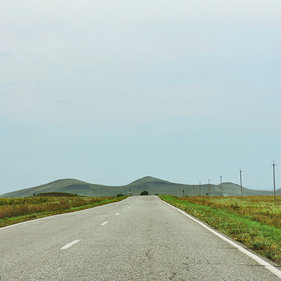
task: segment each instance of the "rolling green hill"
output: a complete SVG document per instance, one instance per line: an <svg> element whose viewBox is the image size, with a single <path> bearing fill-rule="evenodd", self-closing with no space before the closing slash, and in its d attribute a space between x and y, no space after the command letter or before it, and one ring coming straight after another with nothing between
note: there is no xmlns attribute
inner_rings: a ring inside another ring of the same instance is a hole
<svg viewBox="0 0 281 281"><path fill-rule="evenodd" d="M152 177L145 177L123 186L108 186L88 183L74 179L64 179L58 180L42 185L24 189L0 195L0 197L24 197L31 196L35 194L51 192L60 192L71 193L86 196L114 196L120 193L125 194L129 194L130 191L132 195L138 195L145 190L149 192L149 194L167 194L180 196L184 194L193 196L198 195L209 195L209 184L195 185L188 185L170 182ZM233 183L225 182L223 185L223 196L240 196L240 186ZM272 195L274 192L243 188L243 195ZM217 196L221 195L221 186L212 184L210 187L210 192L211 196ZM281 196L281 188L276 193Z"/></svg>

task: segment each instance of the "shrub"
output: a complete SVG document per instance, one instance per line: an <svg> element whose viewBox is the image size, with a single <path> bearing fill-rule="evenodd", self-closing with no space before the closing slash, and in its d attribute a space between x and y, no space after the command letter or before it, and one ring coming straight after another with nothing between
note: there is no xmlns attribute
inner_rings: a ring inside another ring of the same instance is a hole
<svg viewBox="0 0 281 281"><path fill-rule="evenodd" d="M125 195L121 193L120 193L116 195L117 199L119 197L124 197Z"/></svg>
<svg viewBox="0 0 281 281"><path fill-rule="evenodd" d="M150 193L147 191L143 191L139 194L142 195L148 195Z"/></svg>

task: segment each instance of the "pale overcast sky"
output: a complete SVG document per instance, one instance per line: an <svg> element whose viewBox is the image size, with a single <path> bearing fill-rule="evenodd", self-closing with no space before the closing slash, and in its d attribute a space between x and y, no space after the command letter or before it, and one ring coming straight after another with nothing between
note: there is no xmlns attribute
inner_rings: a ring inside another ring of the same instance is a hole
<svg viewBox="0 0 281 281"><path fill-rule="evenodd" d="M195 184L207 182L218 183L221 174L224 181L239 182L239 169L243 169L243 176L245 187L272 189L272 160L277 161L277 183L279 189L281 182L281 90L281 0L200 1L196 0L141 0L47 0L0 0L0 176L0 194L62 178L75 178L94 183L114 185L126 184L140 177L149 175L176 182Z"/></svg>

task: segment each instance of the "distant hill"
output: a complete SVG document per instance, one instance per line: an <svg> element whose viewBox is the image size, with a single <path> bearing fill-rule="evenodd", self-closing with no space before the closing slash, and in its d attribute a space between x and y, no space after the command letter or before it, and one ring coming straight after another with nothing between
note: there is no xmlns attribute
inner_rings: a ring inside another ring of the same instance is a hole
<svg viewBox="0 0 281 281"><path fill-rule="evenodd" d="M192 196L199 195L209 195L209 184L197 185L189 185L169 182L164 180L152 177L145 177L123 186L108 186L89 183L74 179L64 179L58 180L45 184L0 195L0 197L23 197L32 196L35 194L55 192L71 193L86 196L114 196L120 193L127 194L139 195L142 191L146 190L151 194L168 194L182 196L183 194ZM240 186L236 184L228 182L224 182L223 185L223 196L240 196ZM243 195L273 195L273 192L243 188ZM210 192L211 196L217 196L221 195L221 186L210 184ZM281 189L277 190L277 194L281 196Z"/></svg>
<svg viewBox="0 0 281 281"><path fill-rule="evenodd" d="M7 193L0 196L1 197L23 197L32 196L35 194L55 192L69 193L87 196L97 196L114 195L120 193L118 187L113 187L93 184L87 183L79 180L73 179L60 179L62 180L57 180L49 183L38 186L33 187L19 190L14 192Z"/></svg>

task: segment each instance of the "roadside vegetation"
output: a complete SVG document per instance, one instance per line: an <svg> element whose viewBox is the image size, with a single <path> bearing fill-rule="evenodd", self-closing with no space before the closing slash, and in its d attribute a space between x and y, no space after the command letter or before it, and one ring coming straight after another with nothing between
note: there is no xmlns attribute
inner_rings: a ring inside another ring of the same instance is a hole
<svg viewBox="0 0 281 281"><path fill-rule="evenodd" d="M126 198L125 196L107 197L93 197L79 196L71 194L61 193L48 193L46 194L41 194L30 197L18 198L0 198L0 227L10 225L16 223L52 215L76 211L115 202L120 201Z"/></svg>
<svg viewBox="0 0 281 281"><path fill-rule="evenodd" d="M271 196L256 196L234 197L178 197L166 195L161 195L161 199L177 207L196 217L235 240L244 244L251 249L271 260L281 265L281 196L278 196L275 202Z"/></svg>
<svg viewBox="0 0 281 281"><path fill-rule="evenodd" d="M139 194L142 196L145 195L149 195L149 192L147 191L143 191Z"/></svg>

